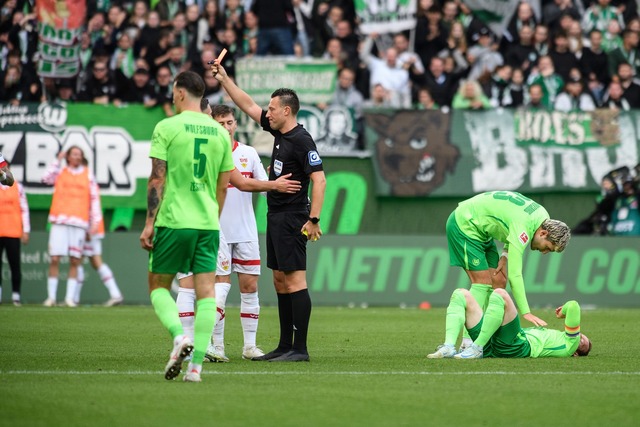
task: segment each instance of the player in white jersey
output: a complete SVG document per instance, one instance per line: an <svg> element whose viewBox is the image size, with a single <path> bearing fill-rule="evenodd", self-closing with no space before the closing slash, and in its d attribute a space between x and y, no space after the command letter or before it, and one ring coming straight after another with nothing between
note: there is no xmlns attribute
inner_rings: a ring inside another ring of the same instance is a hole
<svg viewBox="0 0 640 427"><path fill-rule="evenodd" d="M244 340L242 358L249 359L265 354L256 346L256 336L260 310L257 285L260 272L260 257L257 228L251 192L264 191L276 191L294 193L300 189L300 182L286 180L290 175L284 176L285 180L269 181L256 150L235 140L237 125L234 108L224 105L217 105L212 108L211 116L229 131L233 146L233 157L236 168L232 173L223 211L220 217L220 240L215 288L217 308L216 324L212 336L212 342L205 355L206 359L215 362L228 362L224 348L224 333L226 300L231 286L231 273L237 272L241 296L240 314ZM178 274L180 285L177 301L181 320L186 334L193 332L194 304L195 297L190 274Z"/></svg>

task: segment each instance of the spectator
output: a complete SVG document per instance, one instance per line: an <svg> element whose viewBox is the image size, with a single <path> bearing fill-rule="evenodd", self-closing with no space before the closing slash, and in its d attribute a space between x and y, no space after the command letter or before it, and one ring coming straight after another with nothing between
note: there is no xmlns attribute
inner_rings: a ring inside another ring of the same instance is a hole
<svg viewBox="0 0 640 427"><path fill-rule="evenodd" d="M344 12L341 6L329 3L325 6L319 7L314 19L315 20L315 24L318 30L317 36L322 46L326 46L327 42L332 38L337 37L336 31L338 23L344 19Z"/></svg>
<svg viewBox="0 0 640 427"><path fill-rule="evenodd" d="M429 71L426 76L426 86L431 93L435 102L441 106L450 106L453 95L457 87L459 76L448 74L444 72L444 64L443 59L436 57L431 59Z"/></svg>
<svg viewBox="0 0 640 427"><path fill-rule="evenodd" d="M489 81L482 85L483 92L489 100L491 107L508 107L512 105L513 101L510 90L510 83L512 72L512 67L508 65L502 65L497 67L494 73L490 77Z"/></svg>
<svg viewBox="0 0 640 427"><path fill-rule="evenodd" d="M621 29L620 25L617 20L613 19L609 21L607 29L603 34L603 43L602 41L603 48L606 53L610 53L617 48L622 48L623 42L621 35Z"/></svg>
<svg viewBox="0 0 640 427"><path fill-rule="evenodd" d="M419 56L414 52L409 51L409 41L406 35L402 33L398 33L393 36L393 46L396 50L397 54L398 67L408 70L410 79L413 84L419 85L424 83L425 68Z"/></svg>
<svg viewBox="0 0 640 427"><path fill-rule="evenodd" d="M117 91L116 82L109 72L106 60L101 60L96 62L92 68L92 73L83 85L78 95L78 101L89 102L105 105L117 100Z"/></svg>
<svg viewBox="0 0 640 427"><path fill-rule="evenodd" d="M362 107L364 100L363 95L356 89L355 84L356 74L354 70L349 68L343 68L338 75L338 84L335 92L332 98L327 105L320 105L321 109L324 109L328 106L342 106L354 110L354 116L356 120L360 120L362 116Z"/></svg>
<svg viewBox="0 0 640 427"><path fill-rule="evenodd" d="M342 20L336 23L335 37L341 42L342 50L350 57L354 58L358 56L358 50L359 40L357 35L353 31L351 23L346 20ZM404 52L408 50L408 40L406 40L406 45L402 51L399 50L397 45L395 46L399 53Z"/></svg>
<svg viewBox="0 0 640 427"><path fill-rule="evenodd" d="M629 63L633 68L633 74L637 75L640 70L640 56L638 53L639 34L629 30L625 30L623 33L622 46L614 49L608 53L608 57L609 71L610 75L614 75L620 63Z"/></svg>
<svg viewBox="0 0 640 427"><path fill-rule="evenodd" d="M544 90L542 84L531 84L528 89L528 100L525 105L527 108L536 109L549 109L549 107L544 101Z"/></svg>
<svg viewBox="0 0 640 427"><path fill-rule="evenodd" d="M441 12L438 6L434 5L432 0L420 0L418 7L417 19L415 31L415 51L420 57L423 64L427 64L431 62L431 58L435 57L441 50L447 47L446 39L448 35L443 23L441 21Z"/></svg>
<svg viewBox="0 0 640 427"><path fill-rule="evenodd" d="M224 28L224 24L223 19L216 0L208 0L203 13L203 17L207 26L209 30L209 38L215 43L219 42L218 35Z"/></svg>
<svg viewBox="0 0 640 427"><path fill-rule="evenodd" d="M640 83L634 77L633 69L629 63L622 63L618 65L618 70L617 77L623 89L623 98L628 101L632 109L640 108Z"/></svg>
<svg viewBox="0 0 640 427"><path fill-rule="evenodd" d="M175 44L170 46L168 52L168 61L164 62L163 65L168 66L174 76L175 76L181 72L188 70L190 67L190 63L186 62L184 53L185 53L183 46L179 44Z"/></svg>
<svg viewBox="0 0 640 427"><path fill-rule="evenodd" d="M132 13L128 20L129 25L134 27L138 29L138 35L147 24L147 20L149 12L148 3L144 0L137 0L134 5Z"/></svg>
<svg viewBox="0 0 640 427"><path fill-rule="evenodd" d="M174 45L181 46L183 54L182 61L185 62L187 61L187 54L189 50L190 45L195 35L188 32L187 27L187 21L186 16L183 12L179 12L175 14L170 27L174 35Z"/></svg>
<svg viewBox="0 0 640 427"><path fill-rule="evenodd" d="M576 76L571 76L567 81L563 92L558 95L554 103L555 110L567 112L572 111L591 111L595 110L595 105L591 96L584 92L584 87L582 79Z"/></svg>
<svg viewBox="0 0 640 427"><path fill-rule="evenodd" d="M107 16L106 34L103 37L104 46L110 53L115 50L117 42L121 35L125 30L128 24L127 21L127 13L119 4L112 4L109 8Z"/></svg>
<svg viewBox="0 0 640 427"><path fill-rule="evenodd" d="M293 55L293 37L289 20L286 16L293 16L293 9L290 1L284 0L254 0L251 11L256 14L259 23L258 34L258 55L262 56L266 55L270 52L277 55Z"/></svg>
<svg viewBox="0 0 640 427"><path fill-rule="evenodd" d="M371 75L370 85L382 84L389 93L393 105L397 108L410 108L411 102L411 92L408 67L412 64L399 64L397 51L394 47L383 50L383 58L378 58L370 53L374 40L373 36L368 36L363 44L360 54L361 60L367 65Z"/></svg>
<svg viewBox="0 0 640 427"><path fill-rule="evenodd" d="M223 13L223 21L224 29L235 31L237 39L241 39L244 27L244 9L240 4L240 0L226 0L226 6Z"/></svg>
<svg viewBox="0 0 640 427"><path fill-rule="evenodd" d="M227 71L231 76L235 76L235 65L237 60L243 55L241 50L241 46L237 38L235 31L231 29L227 29L223 31L221 39L221 47L226 48L227 52L222 62L223 65Z"/></svg>
<svg viewBox="0 0 640 427"><path fill-rule="evenodd" d="M162 29L156 41L146 49L144 57L148 64L149 64L151 73L155 73L158 68L168 62L170 58L169 52L174 40L174 34L168 29Z"/></svg>
<svg viewBox="0 0 640 427"><path fill-rule="evenodd" d="M610 231L612 235L619 236L640 236L640 192L635 181L631 175L626 175L623 180L622 192L616 200L614 209L611 216Z"/></svg>
<svg viewBox="0 0 640 427"><path fill-rule="evenodd" d="M464 110L478 110L491 109L491 104L488 98L482 93L482 89L477 81L471 80L467 80L462 82L459 89L453 98L452 107L453 109Z"/></svg>
<svg viewBox="0 0 640 427"><path fill-rule="evenodd" d="M418 89L418 101L414 108L421 110L435 110L440 109L438 105L433 99L427 87L422 87Z"/></svg>
<svg viewBox="0 0 640 427"><path fill-rule="evenodd" d="M177 13L184 12L184 3L179 0L159 0L156 5L155 10L158 12L162 26L167 26L171 24L171 22Z"/></svg>
<svg viewBox="0 0 640 427"><path fill-rule="evenodd" d="M295 44L299 45L302 50L302 56L306 57L311 55L314 41L314 28L312 19L313 13L313 0L294 0L292 1L296 25L296 29ZM352 32L351 24L347 21L349 25L349 30ZM246 30L243 27L243 34Z"/></svg>
<svg viewBox="0 0 640 427"><path fill-rule="evenodd" d="M149 81L149 71L143 68L137 68L135 71L131 79L130 79L127 92L123 95L123 101L131 103L140 103L144 105L144 107L149 108L153 107L157 105L157 98L155 90Z"/></svg>
<svg viewBox="0 0 640 427"><path fill-rule="evenodd" d="M159 105L165 113L168 118L174 115L173 106L173 88L172 75L169 68L164 66L159 68L156 74L155 85L154 89L156 100L156 105Z"/></svg>
<svg viewBox="0 0 640 427"><path fill-rule="evenodd" d="M202 76L205 72L210 70L210 65L207 64L215 59L216 59L216 55L214 49L204 49L201 53L198 61L194 61L192 65L190 70Z"/></svg>
<svg viewBox="0 0 640 427"><path fill-rule="evenodd" d="M575 55L579 59L583 49L584 43L582 31L579 21L572 20L567 32L568 44L569 51Z"/></svg>
<svg viewBox="0 0 640 427"><path fill-rule="evenodd" d="M614 177L618 170L610 172L601 179L601 193L596 199L596 205L594 210L588 217L583 220L572 229L572 234L583 235L590 235L603 236L608 233L608 227L616 201L620 193Z"/></svg>
<svg viewBox="0 0 640 427"><path fill-rule="evenodd" d="M529 71L537 61L538 54L537 53L533 43L533 36L534 32L533 27L527 26L522 26L519 31L518 41L508 46L505 56L505 64L506 64L512 67L520 67L524 70Z"/></svg>
<svg viewBox="0 0 640 427"><path fill-rule="evenodd" d="M547 26L539 24L535 27L533 41L533 46L536 52L537 57L548 55L549 49L549 43L548 36L549 30ZM531 66L534 65L532 61Z"/></svg>
<svg viewBox="0 0 640 427"><path fill-rule="evenodd" d="M543 7L543 22L546 27L555 30L559 27L560 18L565 15L569 15L575 19L580 19L580 13L574 5L572 0L554 0Z"/></svg>
<svg viewBox="0 0 640 427"><path fill-rule="evenodd" d="M141 57L147 57L148 50L154 46L161 36L160 19L158 12L154 11L150 11L147 16L146 23L141 30L138 38L135 43L136 47L135 49Z"/></svg>
<svg viewBox="0 0 640 427"><path fill-rule="evenodd" d="M497 44L494 42L492 33L487 27L483 27L476 36L477 43L469 48L467 55L467 59L471 64L471 69L468 75L469 79L476 80L486 73L492 73L498 65L503 64L503 59L501 55L497 50Z"/></svg>
<svg viewBox="0 0 640 427"><path fill-rule="evenodd" d="M112 72L119 71L126 79L130 79L132 77L135 70L135 58L133 48L133 44L128 34L124 32L119 35L117 43L117 47L111 57L110 65L109 67Z"/></svg>
<svg viewBox="0 0 640 427"><path fill-rule="evenodd" d="M363 109L385 109L394 108L392 103L388 92L382 84L375 84L371 90L371 97L363 102Z"/></svg>
<svg viewBox="0 0 640 427"><path fill-rule="evenodd" d="M12 303L16 306L21 306L21 282L22 278L21 269L21 244L27 244L29 240L30 228L30 224L29 207L24 189L20 183L16 181L11 186L0 183L0 259L2 259L5 251L11 272L12 294ZM2 263L0 263L0 304L2 299L2 286L3 278L9 276L3 276L2 271ZM0 153L0 166L3 162L7 165Z"/></svg>
<svg viewBox="0 0 640 427"><path fill-rule="evenodd" d="M445 31L445 34L449 34L452 26L454 22L458 22L457 20L457 16L459 12L457 2L453 0L449 0L443 3L442 10L442 24Z"/></svg>
<svg viewBox="0 0 640 427"><path fill-rule="evenodd" d="M623 89L621 85L618 81L612 81L609 85L607 92L604 95L602 103L602 107L616 110L625 111L629 111L631 107L630 103L623 96Z"/></svg>
<svg viewBox="0 0 640 427"><path fill-rule="evenodd" d="M222 104L225 103L224 96L225 94L220 85L218 80L214 78L210 71L205 71L202 75L205 85L205 90L203 95L203 99L207 99L210 105Z"/></svg>
<svg viewBox="0 0 640 427"><path fill-rule="evenodd" d="M579 62L575 55L569 50L569 42L566 33L562 32L559 32L554 35L552 49L550 50L549 55L553 63L554 68L561 77L565 80L567 80L569 76L569 71L573 68L579 68Z"/></svg>
<svg viewBox="0 0 640 427"><path fill-rule="evenodd" d="M617 20L621 28L624 28L624 22L621 14L619 14L616 8L610 5L611 0L597 0L597 4L595 4L586 9L582 21L582 27L585 33L589 33L592 29L597 29L604 32L607 28L610 20Z"/></svg>
<svg viewBox="0 0 640 427"><path fill-rule="evenodd" d="M13 105L19 105L23 98L24 90L21 80L21 67L14 65L9 65L6 70L4 77L2 86L0 88L0 100L5 101Z"/></svg>
<svg viewBox="0 0 640 427"><path fill-rule="evenodd" d="M467 39L464 32L464 27L462 23L458 21L452 23L449 34L446 41L446 48L439 52L438 56L442 58L449 56L453 58L454 62L454 73L461 73L465 71L469 68L469 64L466 59L467 49Z"/></svg>
<svg viewBox="0 0 640 427"><path fill-rule="evenodd" d="M485 25L480 19L476 18L469 7L461 0L458 4L460 13L458 17L458 20L463 23L465 30L465 34L467 38L467 44L470 45L475 41L473 38L475 34L478 34L479 32Z"/></svg>
<svg viewBox="0 0 640 427"><path fill-rule="evenodd" d="M75 102L77 98L75 88L75 82L71 79L60 79L56 84L57 94L56 99L55 97L54 102Z"/></svg>
<svg viewBox="0 0 640 427"><path fill-rule="evenodd" d="M602 48L602 33L597 30L593 30L589 35L589 47L582 48L582 54L579 62L583 74L587 77L589 90L594 94L596 101L601 101L605 85L610 81L607 55Z"/></svg>
<svg viewBox="0 0 640 427"><path fill-rule="evenodd" d="M531 5L525 1L521 1L517 6L515 13L513 14L507 27L503 34L506 41L510 44L520 43L520 32L523 27L528 27L532 29L537 25L537 20L533 12Z"/></svg>
<svg viewBox="0 0 640 427"><path fill-rule="evenodd" d="M549 56L543 56L539 58L538 63L537 72L530 76L530 85L540 85L543 90L543 97L542 102L545 108L552 108L555 103L555 99L562 90L564 85L564 81L560 75L556 74L552 60Z"/></svg>
<svg viewBox="0 0 640 427"><path fill-rule="evenodd" d="M523 106L524 102L526 86L525 85L525 76L523 71L519 68L513 68L511 82L509 86L509 91L511 96L512 102L509 107L513 108L517 108Z"/></svg>
<svg viewBox="0 0 640 427"><path fill-rule="evenodd" d="M258 23L257 16L253 12L249 11L245 15L243 35L242 37L243 43L243 52L246 54L251 52L250 46L250 42L252 38L257 42L258 28Z"/></svg>

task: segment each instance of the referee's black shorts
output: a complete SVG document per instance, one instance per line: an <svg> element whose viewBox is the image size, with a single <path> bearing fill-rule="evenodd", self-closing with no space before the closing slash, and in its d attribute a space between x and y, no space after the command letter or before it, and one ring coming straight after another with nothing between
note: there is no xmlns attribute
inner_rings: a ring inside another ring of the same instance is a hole
<svg viewBox="0 0 640 427"><path fill-rule="evenodd" d="M267 213L267 227L266 236L267 258L267 267L273 270L278 270L287 272L292 271L306 270L306 250L307 238L301 233L301 229L308 219L308 211L301 212L287 212Z"/></svg>

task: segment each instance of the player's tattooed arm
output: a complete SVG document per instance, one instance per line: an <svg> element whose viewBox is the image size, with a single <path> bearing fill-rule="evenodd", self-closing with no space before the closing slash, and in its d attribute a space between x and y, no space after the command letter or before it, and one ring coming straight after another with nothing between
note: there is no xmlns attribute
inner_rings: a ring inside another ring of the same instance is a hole
<svg viewBox="0 0 640 427"><path fill-rule="evenodd" d="M166 181L166 169L167 165L166 161L154 158L152 158L152 171L148 182L147 197L147 203L148 207L147 212L147 218L155 220L156 215L163 197L165 183Z"/></svg>
<svg viewBox="0 0 640 427"><path fill-rule="evenodd" d="M162 201L166 177L166 161L154 158L152 158L152 171L148 181L147 196L147 216L145 226L140 237L141 247L146 250L152 250L154 237L154 224L158 210Z"/></svg>

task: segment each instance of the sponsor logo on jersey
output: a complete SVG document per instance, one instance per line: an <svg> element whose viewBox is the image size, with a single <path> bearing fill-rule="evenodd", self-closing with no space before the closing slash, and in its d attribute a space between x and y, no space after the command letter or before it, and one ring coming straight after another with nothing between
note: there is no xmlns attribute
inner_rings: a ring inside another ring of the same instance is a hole
<svg viewBox="0 0 640 427"><path fill-rule="evenodd" d="M276 160L274 162L274 172L276 176L280 176L282 172L283 166L283 165L282 161Z"/></svg>
<svg viewBox="0 0 640 427"><path fill-rule="evenodd" d="M309 153L308 151L309 165L314 166L322 164L322 160L319 155L317 151L310 151Z"/></svg>
<svg viewBox="0 0 640 427"><path fill-rule="evenodd" d="M522 232L519 236L519 239L523 245L527 244L529 237L526 232Z"/></svg>

